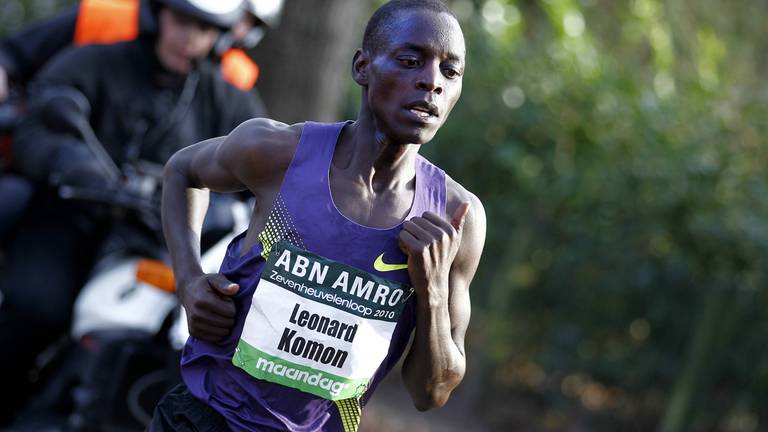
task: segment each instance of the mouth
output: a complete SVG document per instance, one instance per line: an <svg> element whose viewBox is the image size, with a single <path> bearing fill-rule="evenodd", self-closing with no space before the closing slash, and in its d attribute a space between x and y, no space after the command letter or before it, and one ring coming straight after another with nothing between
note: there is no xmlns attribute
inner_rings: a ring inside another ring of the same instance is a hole
<svg viewBox="0 0 768 432"><path fill-rule="evenodd" d="M439 111L436 105L425 101L418 101L406 105L406 109L412 114L420 120L429 122L437 120L439 117Z"/></svg>

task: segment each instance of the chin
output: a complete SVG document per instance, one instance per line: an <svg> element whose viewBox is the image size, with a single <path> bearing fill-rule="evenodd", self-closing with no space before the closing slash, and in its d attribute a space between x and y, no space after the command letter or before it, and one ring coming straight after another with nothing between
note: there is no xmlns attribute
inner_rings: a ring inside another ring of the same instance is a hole
<svg viewBox="0 0 768 432"><path fill-rule="evenodd" d="M411 144L422 145L429 143L434 138L434 134L430 134L426 135L417 135L415 136L410 140L409 141Z"/></svg>
<svg viewBox="0 0 768 432"><path fill-rule="evenodd" d="M180 62L176 63L172 69L173 73L174 72L181 75L185 75L191 72L192 68L192 63L187 61L183 61L185 62Z"/></svg>
<svg viewBox="0 0 768 432"><path fill-rule="evenodd" d="M442 118L430 123L415 121L407 116L396 115L383 111L374 113L374 120L377 130L384 134L392 143L407 144L425 144L432 140L443 123Z"/></svg>
<svg viewBox="0 0 768 432"><path fill-rule="evenodd" d="M411 129L403 132L405 132L402 137L406 138L402 141L412 144L416 144L421 145L425 144L429 142L433 139L437 132L437 128L419 128L417 129Z"/></svg>
<svg viewBox="0 0 768 432"><path fill-rule="evenodd" d="M185 75L192 71L192 62L183 60L170 58L171 59L162 59L161 57L160 62L165 69L169 72L180 75Z"/></svg>
<svg viewBox="0 0 768 432"><path fill-rule="evenodd" d="M410 124L401 123L389 128L387 135L393 142L407 144L414 144L421 145L430 142L436 134L439 127L435 128L434 127L414 126Z"/></svg>

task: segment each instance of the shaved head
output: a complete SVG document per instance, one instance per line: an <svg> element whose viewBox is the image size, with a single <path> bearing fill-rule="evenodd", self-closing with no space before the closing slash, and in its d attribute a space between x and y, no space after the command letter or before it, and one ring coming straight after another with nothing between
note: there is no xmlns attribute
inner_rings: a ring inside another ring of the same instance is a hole
<svg viewBox="0 0 768 432"><path fill-rule="evenodd" d="M388 41L388 35L393 29L396 17L399 13L407 11L427 11L435 13L445 13L456 19L456 17L450 9L440 0L393 0L386 3L374 12L368 22L364 34L362 46L363 50L372 53L376 52Z"/></svg>

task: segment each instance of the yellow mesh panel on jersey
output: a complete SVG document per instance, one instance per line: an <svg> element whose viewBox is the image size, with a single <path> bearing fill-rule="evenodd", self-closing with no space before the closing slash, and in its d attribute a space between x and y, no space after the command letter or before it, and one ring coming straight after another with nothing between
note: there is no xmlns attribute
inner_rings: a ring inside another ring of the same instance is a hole
<svg viewBox="0 0 768 432"><path fill-rule="evenodd" d="M272 249L273 245L283 240L287 241L293 245L303 249L307 249L299 234L289 213L281 194L278 193L273 206L263 230L259 233L258 238L263 247L261 255L266 260Z"/></svg>
<svg viewBox="0 0 768 432"><path fill-rule="evenodd" d="M360 400L359 398L351 398L347 399L335 401L339 412L344 430L344 432L357 432L360 422L361 411Z"/></svg>
<svg viewBox="0 0 768 432"><path fill-rule="evenodd" d="M267 259L274 245L280 241L285 240L295 246L306 249L306 247L296 228L283 199L280 193L278 194L272 209L263 230L259 233L258 238L262 245L263 249L261 254L264 259ZM343 400L334 401L338 409L345 432L357 432L359 427L361 411L360 399L356 397Z"/></svg>

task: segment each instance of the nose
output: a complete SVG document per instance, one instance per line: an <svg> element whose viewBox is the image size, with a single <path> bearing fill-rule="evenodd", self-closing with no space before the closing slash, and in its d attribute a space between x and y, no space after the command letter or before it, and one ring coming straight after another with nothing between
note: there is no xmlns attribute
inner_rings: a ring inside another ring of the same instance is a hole
<svg viewBox="0 0 768 432"><path fill-rule="evenodd" d="M189 55L197 57L201 55L200 51L207 45L207 40L209 39L210 27L203 25L199 23L191 21L179 26L178 37L179 48L183 51L185 55Z"/></svg>
<svg viewBox="0 0 768 432"><path fill-rule="evenodd" d="M437 64L427 64L422 69L417 81L417 89L434 93L438 95L442 93L443 89L442 77L439 65Z"/></svg>

